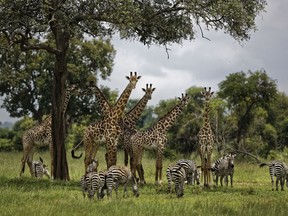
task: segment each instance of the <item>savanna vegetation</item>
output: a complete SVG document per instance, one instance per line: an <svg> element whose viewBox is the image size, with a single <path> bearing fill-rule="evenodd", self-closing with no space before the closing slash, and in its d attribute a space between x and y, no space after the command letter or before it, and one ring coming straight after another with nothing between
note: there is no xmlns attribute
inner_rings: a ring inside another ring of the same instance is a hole
<svg viewBox="0 0 288 216"><path fill-rule="evenodd" d="M175 193L169 194L167 190L167 182L165 178L162 186L154 186L155 161L149 154L145 154L143 162L147 183L148 184L139 188L140 194L138 198L133 197L131 188L128 188L129 192L129 197L123 198L123 187L119 187L119 195L117 199L113 191L112 199L108 200L107 197L99 201L96 199L92 201L83 198L80 186L79 181L84 169L83 160L75 160L68 155L69 169L71 180L67 182L56 180L53 181L46 178L37 180L31 178L29 172L26 172L22 178L18 177L20 166L21 153L13 152L0 152L0 209L1 215L36 215L103 215L148 215L222 215L277 215L281 216L287 215L288 201L288 189L285 185L284 191L272 191L268 167L259 168L258 164L251 160L244 162L237 157L235 164L234 187L213 187L209 190L203 190L203 185L185 185L184 190L184 196L177 199ZM100 170L105 169L104 156L104 149L102 148L99 153ZM50 160L48 152L40 152L35 155L35 158L42 157L46 163ZM119 164L123 164L123 151L118 153ZM164 165L165 169L173 160L164 159ZM191 158L196 160L199 164L198 157L194 158L193 154Z"/></svg>

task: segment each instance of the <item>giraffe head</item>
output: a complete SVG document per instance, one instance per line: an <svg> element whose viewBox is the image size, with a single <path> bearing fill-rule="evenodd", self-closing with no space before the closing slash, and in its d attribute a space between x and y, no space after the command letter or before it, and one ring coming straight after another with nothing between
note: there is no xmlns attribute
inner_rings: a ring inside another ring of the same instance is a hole
<svg viewBox="0 0 288 216"><path fill-rule="evenodd" d="M131 73L130 71L130 77L126 76L126 77L130 82L130 86L131 84L132 89L135 89L136 85L138 81L141 77L142 76L137 76L137 72L134 72L134 76L132 71Z"/></svg>
<svg viewBox="0 0 288 216"><path fill-rule="evenodd" d="M184 106L186 106L188 103L190 98L186 92L185 96L182 92L182 97L178 97L178 99L179 99L181 104Z"/></svg>
<svg viewBox="0 0 288 216"><path fill-rule="evenodd" d="M211 87L208 88L208 91L206 87L204 87L204 91L201 92L202 96L204 96L205 100L205 101L209 101L213 94L214 94L213 90L211 93Z"/></svg>
<svg viewBox="0 0 288 216"><path fill-rule="evenodd" d="M66 91L68 95L74 94L77 95L81 92L80 91L79 87L75 84L71 84L67 89Z"/></svg>
<svg viewBox="0 0 288 216"><path fill-rule="evenodd" d="M150 98L151 100L152 94L156 88L152 88L152 84L150 84L150 87L147 83L146 85L146 89L142 88L142 89L145 93L145 97L146 95L150 101Z"/></svg>

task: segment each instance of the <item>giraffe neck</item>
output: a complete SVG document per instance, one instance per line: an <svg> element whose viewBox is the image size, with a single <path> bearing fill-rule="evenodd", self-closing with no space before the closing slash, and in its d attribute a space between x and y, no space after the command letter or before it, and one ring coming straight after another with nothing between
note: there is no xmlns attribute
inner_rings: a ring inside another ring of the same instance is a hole
<svg viewBox="0 0 288 216"><path fill-rule="evenodd" d="M211 128L210 125L210 107L209 103L206 103L204 109L204 123L203 127L209 129L207 128Z"/></svg>
<svg viewBox="0 0 288 216"><path fill-rule="evenodd" d="M166 131L170 130L169 129L176 120L179 115L180 115L183 110L185 105L181 103L180 103L173 107L165 116L164 116L157 121L152 127L153 128L159 130Z"/></svg>
<svg viewBox="0 0 288 216"><path fill-rule="evenodd" d="M100 106L100 107L102 111L104 116L108 115L109 111L110 113L111 107L101 90L96 86L95 87L94 93L99 106Z"/></svg>
<svg viewBox="0 0 288 216"><path fill-rule="evenodd" d="M119 120L119 118L121 118L128 100L131 94L133 87L132 83L129 83L125 89L122 93L110 112L109 111L110 118L113 118L115 120Z"/></svg>
<svg viewBox="0 0 288 216"><path fill-rule="evenodd" d="M142 98L142 99L138 101L138 102L129 112L124 115L123 120L122 120L125 125L125 126L129 126L129 128L133 128L135 125L137 120L138 120L146 106L147 103L149 99L149 97L146 93Z"/></svg>
<svg viewBox="0 0 288 216"><path fill-rule="evenodd" d="M70 90L66 90L64 103L63 108L63 114L64 116L67 110L68 104L71 97L71 91Z"/></svg>

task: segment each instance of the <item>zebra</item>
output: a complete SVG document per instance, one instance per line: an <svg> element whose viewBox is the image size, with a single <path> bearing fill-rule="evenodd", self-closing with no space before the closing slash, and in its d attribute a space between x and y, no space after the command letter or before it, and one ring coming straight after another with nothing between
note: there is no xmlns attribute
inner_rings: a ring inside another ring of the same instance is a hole
<svg viewBox="0 0 288 216"><path fill-rule="evenodd" d="M32 169L34 176L34 177L38 179L43 178L44 174L45 175L50 179L50 174L48 168L49 167L45 164L44 163L42 158L40 157L39 156L40 161L34 161L30 162L32 163Z"/></svg>
<svg viewBox="0 0 288 216"><path fill-rule="evenodd" d="M222 187L223 185L223 177L227 186L228 184L228 176L230 176L230 183L232 188L233 186L234 167L234 160L236 156L236 154L234 153L229 153L231 154L226 154L214 162L211 167L212 174L214 175L213 178L215 184L218 185L218 179L220 175L220 181Z"/></svg>
<svg viewBox="0 0 288 216"><path fill-rule="evenodd" d="M181 165L177 164L168 166L166 171L166 175L168 183L168 189L171 194L172 192L172 182L174 182L176 195L178 199L184 195L184 182L186 178L186 174L185 170Z"/></svg>
<svg viewBox="0 0 288 216"><path fill-rule="evenodd" d="M88 197L89 199L93 199L96 191L99 187L97 194L98 199L102 198L102 196L100 192L98 191L102 191L103 183L99 174L97 174L98 161L94 159L88 166L84 175L81 176L80 181L81 186L84 199L86 195L86 193L88 193Z"/></svg>
<svg viewBox="0 0 288 216"><path fill-rule="evenodd" d="M136 179L133 175L131 171L126 166L124 167L113 165L108 170L106 175L106 179L107 195L109 199L112 195L112 189L114 188L116 195L117 198L118 194L118 188L119 184L125 185L124 186L124 197L127 196L127 186L129 182L132 186L132 190L135 197L137 197L139 196L138 185Z"/></svg>
<svg viewBox="0 0 288 216"><path fill-rule="evenodd" d="M200 183L200 181L201 171L197 169L197 166L195 161L185 159L181 159L176 162L176 163L184 168L186 174L186 178L187 184L190 184L195 185L196 182L198 186Z"/></svg>
<svg viewBox="0 0 288 216"><path fill-rule="evenodd" d="M288 188L288 168L286 164L284 162L275 160L273 161L271 161L270 164L264 163L262 163L258 166L262 167L267 165L268 167L269 165L269 171L271 179L272 189L273 192L274 188L274 175L276 178L276 190L278 190L278 184L280 180L281 191L282 190L284 190L284 186L285 180L286 178L286 185Z"/></svg>

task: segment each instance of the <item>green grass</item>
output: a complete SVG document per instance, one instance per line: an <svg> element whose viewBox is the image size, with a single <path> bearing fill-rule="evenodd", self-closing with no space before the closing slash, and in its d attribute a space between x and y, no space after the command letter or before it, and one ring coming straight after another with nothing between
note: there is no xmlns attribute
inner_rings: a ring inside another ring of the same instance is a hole
<svg viewBox="0 0 288 216"><path fill-rule="evenodd" d="M108 200L107 197L99 201L96 198L93 202L83 198L79 183L80 176L82 175L84 168L83 158L79 160L75 160L71 158L70 153L67 153L71 181L67 182L57 181L51 181L46 178L39 180L32 179L29 175L27 167L23 177L19 178L21 153L8 153L0 152L0 215L38 215L59 215L63 216L68 215L115 215L119 216L123 215L127 216L142 215L159 215L241 215L287 215L288 203L288 190L286 187L284 191L271 191L271 186L268 167L260 168L256 164L240 163L236 161L234 183L234 187L215 187L203 190L202 186L195 186L185 185L184 193L184 197L177 199L175 193L171 194L167 193L167 182L165 176L165 171L170 161L165 160L163 167L163 186L154 186L155 159L150 158L145 155L143 162L147 184L139 189L140 195L137 199L133 197L130 189L129 194L131 195L127 198L122 198L123 188L119 188L119 195L117 199L114 192L112 199ZM104 151L100 150L98 154L100 165L100 170L105 168ZM49 164L49 153L41 153L41 157ZM123 163L123 155L121 151L118 156L119 165ZM40 153L36 153L34 158L38 158Z"/></svg>

